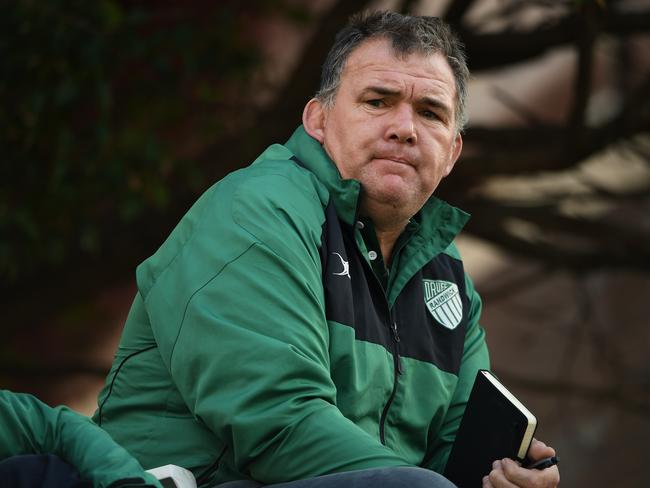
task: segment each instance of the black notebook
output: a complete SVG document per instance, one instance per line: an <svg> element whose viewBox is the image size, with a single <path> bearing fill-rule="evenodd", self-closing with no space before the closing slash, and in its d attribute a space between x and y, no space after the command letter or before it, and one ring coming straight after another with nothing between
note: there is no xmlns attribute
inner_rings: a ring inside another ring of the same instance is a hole
<svg viewBox="0 0 650 488"><path fill-rule="evenodd" d="M523 461L531 444L537 424L536 418L515 396L511 394L493 374L486 370L478 371L455 441L452 447L444 475L460 488L481 488L482 478L491 471L493 461L508 457L516 460Z"/></svg>

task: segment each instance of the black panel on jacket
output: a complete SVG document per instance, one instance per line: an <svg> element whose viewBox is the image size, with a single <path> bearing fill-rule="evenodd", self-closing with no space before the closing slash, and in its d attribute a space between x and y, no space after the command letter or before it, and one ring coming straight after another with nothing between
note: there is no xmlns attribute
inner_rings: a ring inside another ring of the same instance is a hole
<svg viewBox="0 0 650 488"><path fill-rule="evenodd" d="M390 320L388 306L382 289L368 268L351 237L354 230L347 228L345 232L337 216L333 205L330 201L326 209L326 220L323 226L322 236L321 255L327 319L335 321L354 328L357 339L383 345L391 351ZM342 272L348 270L347 275Z"/></svg>
<svg viewBox="0 0 650 488"><path fill-rule="evenodd" d="M400 355L431 363L443 370L458 375L463 349L469 303L466 293L463 267L461 262L445 254L436 256L412 277L401 292L394 306L391 317L385 293L367 262L358 249L354 237L354 229L343 223L338 218L331 201L325 210L326 218L322 231L321 257L326 306L326 315L328 319L354 328L356 339L382 345L390 352L394 352L394 344L389 325L395 320L400 337ZM451 329L437 321L426 306L423 279L453 283L458 287L459 300L462 305L462 316L455 328Z"/></svg>

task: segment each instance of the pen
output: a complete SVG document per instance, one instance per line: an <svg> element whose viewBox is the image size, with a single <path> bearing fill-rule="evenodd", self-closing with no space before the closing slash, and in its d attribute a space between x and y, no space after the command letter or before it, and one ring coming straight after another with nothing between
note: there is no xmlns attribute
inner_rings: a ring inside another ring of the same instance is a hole
<svg viewBox="0 0 650 488"><path fill-rule="evenodd" d="M527 466L525 466L529 469L535 469L542 470L558 464L560 460L558 456L554 456L550 457L544 458L533 463Z"/></svg>

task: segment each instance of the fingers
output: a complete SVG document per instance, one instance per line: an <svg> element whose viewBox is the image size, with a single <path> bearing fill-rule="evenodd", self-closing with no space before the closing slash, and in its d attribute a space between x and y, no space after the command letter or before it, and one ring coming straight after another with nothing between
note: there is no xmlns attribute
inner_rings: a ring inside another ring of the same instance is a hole
<svg viewBox="0 0 650 488"><path fill-rule="evenodd" d="M515 461L508 459L493 462L493 469L490 473L487 482L483 480L483 488L555 488L559 483L559 472L556 466L542 470L521 468Z"/></svg>
<svg viewBox="0 0 650 488"><path fill-rule="evenodd" d="M534 438L528 451L527 457L533 461L541 459L547 457L555 456L557 454L553 448Z"/></svg>
<svg viewBox="0 0 650 488"><path fill-rule="evenodd" d="M484 476L482 480L482 488L494 488L494 486L490 481L489 476Z"/></svg>
<svg viewBox="0 0 650 488"><path fill-rule="evenodd" d="M517 488L517 485L513 483L508 478L505 470L507 469L507 461L509 461L515 464L514 461L509 460L497 460L492 465L493 469L487 477L486 481L484 477L483 488Z"/></svg>

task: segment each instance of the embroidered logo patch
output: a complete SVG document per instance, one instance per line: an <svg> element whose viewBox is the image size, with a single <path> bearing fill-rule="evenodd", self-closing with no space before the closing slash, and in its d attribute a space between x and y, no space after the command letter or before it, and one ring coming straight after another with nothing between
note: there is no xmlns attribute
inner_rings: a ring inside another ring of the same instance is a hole
<svg viewBox="0 0 650 488"><path fill-rule="evenodd" d="M462 318L462 303L457 285L451 282L439 280L431 280L423 279L425 303L429 311L436 321L445 327L451 330L455 329L459 324Z"/></svg>

